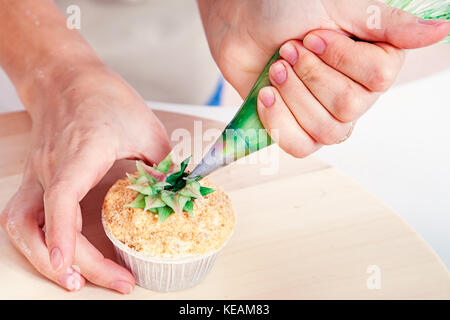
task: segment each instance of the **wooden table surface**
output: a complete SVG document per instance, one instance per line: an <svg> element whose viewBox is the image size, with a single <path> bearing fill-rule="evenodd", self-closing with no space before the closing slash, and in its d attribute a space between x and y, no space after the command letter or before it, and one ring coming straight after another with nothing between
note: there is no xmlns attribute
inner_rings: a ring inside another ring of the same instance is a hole
<svg viewBox="0 0 450 320"><path fill-rule="evenodd" d="M260 169L269 165L261 163L248 161L233 164L213 174L212 178L230 194L237 217L237 225L233 238L221 254L211 272L204 281L194 288L174 293L156 293L137 287L131 295L125 296L89 284L80 292L68 293L38 274L9 242L4 232L0 230L0 299L128 299L351 299L391 299L395 298L410 299L425 298L450 299L450 276L448 270L424 240L392 210L357 184L336 170L312 157L305 159L294 159L280 151L280 169L274 176L262 175ZM31 121L25 112L0 115L0 208L4 207L19 185L29 145ZM103 198L111 184L134 166L130 161L119 161L103 180L81 201L84 220L83 233L108 257L114 258L112 247L101 228L100 211ZM156 112L171 133L177 128L185 128L192 132L196 118L163 112ZM369 289L367 283L371 266L379 270L381 289ZM223 124L202 119L203 129L223 127Z"/></svg>

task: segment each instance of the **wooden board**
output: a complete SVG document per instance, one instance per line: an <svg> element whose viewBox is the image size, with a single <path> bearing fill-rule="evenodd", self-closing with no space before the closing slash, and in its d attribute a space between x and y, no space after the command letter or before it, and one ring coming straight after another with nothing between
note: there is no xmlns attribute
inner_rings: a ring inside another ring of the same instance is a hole
<svg viewBox="0 0 450 320"><path fill-rule="evenodd" d="M260 169L265 165L256 161L258 157L253 157L256 163L236 163L213 174L213 178L229 192L238 218L236 230L232 240L219 257L213 270L203 282L194 288L174 293L156 293L137 287L130 296L123 296L111 291L91 285L76 293L69 293L39 275L11 245L4 232L0 230L0 298L61 299L249 299L272 299L390 299L395 298L410 299L425 298L450 299L450 273L432 250L397 214L357 184L327 165L311 157L303 160L294 159L280 151L280 171L273 176L260 175ZM0 208L4 206L19 185L28 149L30 119L24 112L0 115ZM84 221L83 232L107 257L113 257L113 250L100 225L100 209L103 198L109 186L127 170L133 170L130 161L119 161L98 186L91 191L82 202ZM192 132L195 118L157 111L170 132L181 126ZM367 288L368 268L373 265L380 269L381 289ZM203 130L224 126L217 122L202 120Z"/></svg>

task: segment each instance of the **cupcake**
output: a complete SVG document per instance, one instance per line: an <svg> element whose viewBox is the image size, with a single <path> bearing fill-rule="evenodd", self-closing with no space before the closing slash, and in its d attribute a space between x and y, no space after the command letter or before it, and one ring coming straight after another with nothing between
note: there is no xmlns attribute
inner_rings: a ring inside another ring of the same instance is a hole
<svg viewBox="0 0 450 320"><path fill-rule="evenodd" d="M110 189L105 198L102 211L103 226L107 236L113 243L119 262L132 272L138 285L151 290L165 292L186 289L199 283L209 272L218 254L226 244L231 236L235 225L235 218L229 197L223 190L208 179L189 178L189 173L185 171L190 158L182 162L179 168L174 165L170 155L157 166L151 167L137 161L137 172L117 181Z"/></svg>

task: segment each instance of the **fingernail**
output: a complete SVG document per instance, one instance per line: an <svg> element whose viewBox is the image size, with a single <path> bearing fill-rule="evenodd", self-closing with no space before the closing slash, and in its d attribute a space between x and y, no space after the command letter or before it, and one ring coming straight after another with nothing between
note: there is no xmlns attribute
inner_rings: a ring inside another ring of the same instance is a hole
<svg viewBox="0 0 450 320"><path fill-rule="evenodd" d="M282 63L280 62L275 62L271 67L269 72L271 76L271 77L276 83L280 85L284 83L285 82L287 78L287 74L286 69Z"/></svg>
<svg viewBox="0 0 450 320"><path fill-rule="evenodd" d="M319 55L323 54L325 52L327 45L325 41L321 38L313 34L309 34L304 38L303 43L303 45L308 49L313 52Z"/></svg>
<svg viewBox="0 0 450 320"><path fill-rule="evenodd" d="M71 268L68 268L65 274L61 275L58 280L59 283L68 290L71 291L77 291L81 289L81 275L77 272Z"/></svg>
<svg viewBox="0 0 450 320"><path fill-rule="evenodd" d="M349 139L353 132L355 123L351 121L348 133L342 138L337 142L337 144L341 144L342 143Z"/></svg>
<svg viewBox="0 0 450 320"><path fill-rule="evenodd" d="M129 283L125 281L120 280L113 282L110 287L112 288L111 289L115 290L123 294L128 294L132 292L133 286Z"/></svg>
<svg viewBox="0 0 450 320"><path fill-rule="evenodd" d="M418 22L419 24L428 25L436 25L434 26L440 25L447 22L447 20L441 19L420 19L419 17Z"/></svg>
<svg viewBox="0 0 450 320"><path fill-rule="evenodd" d="M289 63L289 64L294 65L297 63L298 59L298 54L297 50L292 43L286 43L280 48L279 52L281 57Z"/></svg>
<svg viewBox="0 0 450 320"><path fill-rule="evenodd" d="M267 87L260 90L260 98L265 107L270 107L273 105L275 101L275 97L271 89Z"/></svg>
<svg viewBox="0 0 450 320"><path fill-rule="evenodd" d="M50 256L51 264L54 270L57 271L63 266L63 257L60 249L56 247L52 249L51 252Z"/></svg>

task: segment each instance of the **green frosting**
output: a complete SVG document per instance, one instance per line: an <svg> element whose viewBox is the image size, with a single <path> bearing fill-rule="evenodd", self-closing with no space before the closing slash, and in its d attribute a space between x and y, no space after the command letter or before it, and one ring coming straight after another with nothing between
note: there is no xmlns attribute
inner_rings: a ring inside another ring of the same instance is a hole
<svg viewBox="0 0 450 320"><path fill-rule="evenodd" d="M174 212L180 214L184 211L193 214L193 203L195 199L201 198L215 191L214 189L201 186L198 177L190 179L189 174L186 170L191 157L184 160L180 165L178 169L170 171L170 167L176 167L172 160L172 156L170 153L166 158L157 165L152 167L147 165L141 161L136 162L138 176L127 174L129 180L131 184L128 188L137 191L138 194L134 201L125 207L140 208L145 211L149 211L158 215L158 221L163 222Z"/></svg>

